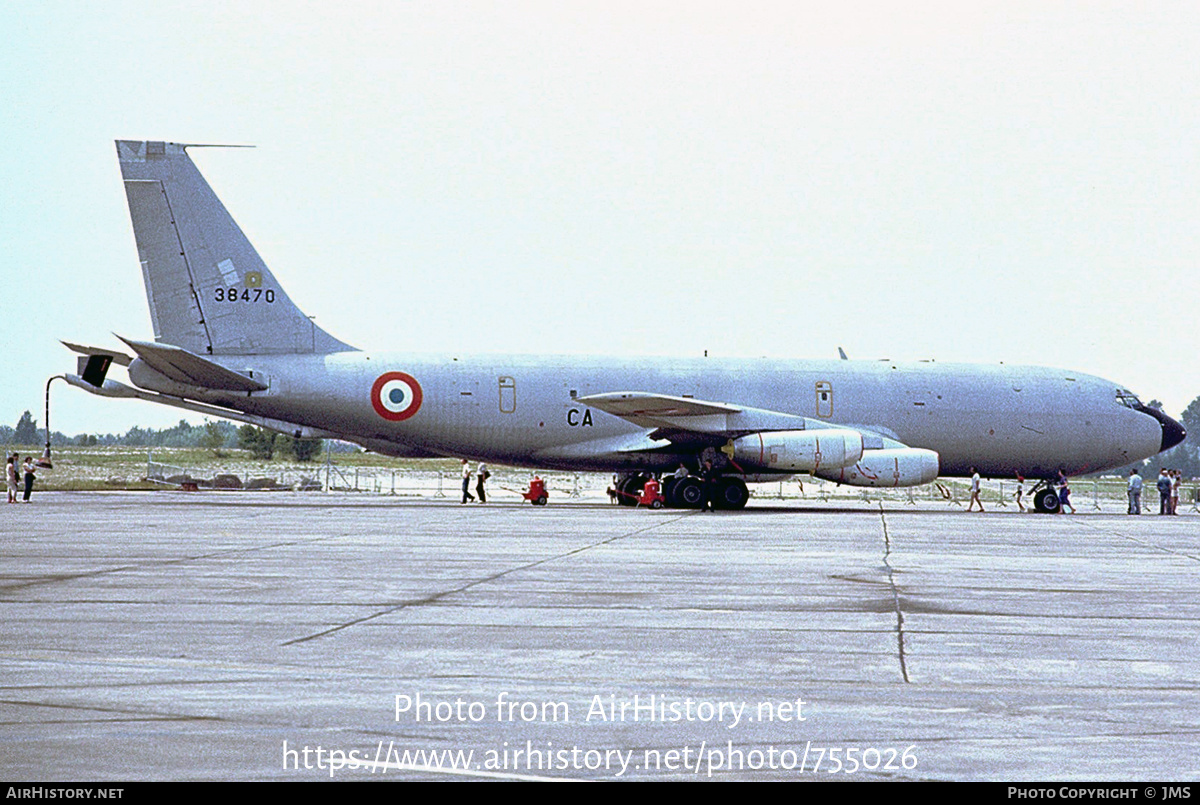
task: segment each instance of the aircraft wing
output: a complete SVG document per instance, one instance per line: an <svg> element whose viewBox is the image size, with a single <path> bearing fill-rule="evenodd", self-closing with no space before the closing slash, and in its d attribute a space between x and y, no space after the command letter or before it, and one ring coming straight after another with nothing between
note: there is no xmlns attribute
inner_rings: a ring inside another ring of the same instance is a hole
<svg viewBox="0 0 1200 805"><path fill-rule="evenodd" d="M637 441L666 440L678 446L682 445L719 447L736 466L785 473L806 472L825 479L858 486L904 486L930 482L938 476L940 456L932 450L912 448L867 426L836 424L765 409L644 392L615 392L579 397L575 400L653 431L637 435L628 449L645 450Z"/></svg>
<svg viewBox="0 0 1200 805"><path fill-rule="evenodd" d="M653 393L628 391L588 395L579 397L576 401L626 420L641 427L697 431L718 434L727 429L728 417L740 414L743 409L732 405Z"/></svg>
<svg viewBox="0 0 1200 805"><path fill-rule="evenodd" d="M762 430L801 430L809 428L828 428L828 424L798 416L728 403L708 401L647 392L627 391L579 396L576 401L626 420L641 427L656 429L656 438L673 438L672 434L697 434L727 438Z"/></svg>

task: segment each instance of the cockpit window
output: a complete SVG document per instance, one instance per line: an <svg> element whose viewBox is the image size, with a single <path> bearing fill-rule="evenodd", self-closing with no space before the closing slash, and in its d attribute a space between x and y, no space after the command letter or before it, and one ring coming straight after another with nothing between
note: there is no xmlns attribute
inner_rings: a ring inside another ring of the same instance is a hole
<svg viewBox="0 0 1200 805"><path fill-rule="evenodd" d="M1116 390L1116 398L1118 403L1126 407L1137 410L1142 404L1136 395L1130 391L1123 389Z"/></svg>

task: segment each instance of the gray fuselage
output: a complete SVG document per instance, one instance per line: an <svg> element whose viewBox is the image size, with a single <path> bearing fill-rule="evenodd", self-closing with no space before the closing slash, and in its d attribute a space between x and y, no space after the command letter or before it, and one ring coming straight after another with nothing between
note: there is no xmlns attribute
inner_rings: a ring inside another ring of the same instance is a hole
<svg viewBox="0 0 1200 805"><path fill-rule="evenodd" d="M344 435L393 455L439 455L480 459L523 466L602 471L667 468L694 458L705 439L684 446L664 440L652 449L645 443L646 429L576 401L576 396L637 389L761 408L868 431L940 454L941 475L962 476L974 465L985 475L1043 477L1101 471L1155 454L1164 436L1158 420L1119 402L1117 384L1092 376L1051 368L877 361L795 361L644 358L633 363L609 358L492 355L442 356L342 352L327 355L219 357L214 360L235 371L250 372L270 385L265 392L208 396L240 410ZM373 383L386 372L405 372L420 385L420 408L403 421L389 421L378 414L371 400Z"/></svg>

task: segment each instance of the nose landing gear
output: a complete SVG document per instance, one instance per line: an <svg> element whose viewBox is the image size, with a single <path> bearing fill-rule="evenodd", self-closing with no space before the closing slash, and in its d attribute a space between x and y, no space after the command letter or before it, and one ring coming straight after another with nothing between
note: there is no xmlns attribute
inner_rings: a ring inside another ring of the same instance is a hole
<svg viewBox="0 0 1200 805"><path fill-rule="evenodd" d="M1038 482L1031 494L1034 504L1034 510L1040 513L1057 513L1060 506L1058 492L1050 482L1044 480Z"/></svg>

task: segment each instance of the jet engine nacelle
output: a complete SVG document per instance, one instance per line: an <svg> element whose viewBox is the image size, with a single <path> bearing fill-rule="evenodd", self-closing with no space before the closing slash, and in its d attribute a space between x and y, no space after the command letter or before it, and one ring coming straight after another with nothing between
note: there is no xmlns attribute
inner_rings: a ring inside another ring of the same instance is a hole
<svg viewBox="0 0 1200 805"><path fill-rule="evenodd" d="M932 450L917 448L868 449L855 464L835 470L828 469L814 472L817 477L850 485L869 487L897 487L914 486L932 482L938 477L940 461L938 454Z"/></svg>
<svg viewBox="0 0 1200 805"><path fill-rule="evenodd" d="M815 473L823 469L834 471L852 465L862 457L864 449L862 435L858 431L832 428L795 431L772 431L749 434L733 441L733 458L738 464L779 471Z"/></svg>

